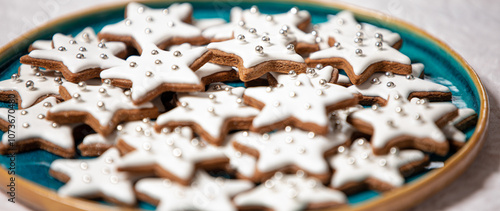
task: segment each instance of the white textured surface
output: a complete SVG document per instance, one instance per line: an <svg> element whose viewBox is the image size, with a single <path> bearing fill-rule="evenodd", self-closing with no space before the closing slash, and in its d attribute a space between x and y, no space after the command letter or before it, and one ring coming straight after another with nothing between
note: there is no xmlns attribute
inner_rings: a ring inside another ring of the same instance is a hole
<svg viewBox="0 0 500 211"><path fill-rule="evenodd" d="M500 47L498 36L500 29L500 14L498 10L500 6L500 1L443 0L439 1L427 0L416 1L412 0L403 1L393 0L355 0L350 3L377 10L409 22L442 40L453 48L469 62L481 78L487 89L491 91L489 96L491 108L490 123L490 130L500 126L500 94L494 91L500 87L500 83L496 77L500 76L497 71L500 65L500 56L497 52ZM419 205L413 210L494 210L500 208L500 201L496 199L500 192L500 142L496 141L500 138L500 134L491 130L483 148L479 155L469 168L455 181L451 185ZM44 0L22 1L0 0L0 47L29 30L51 19L99 4L118 1L116 0L88 0L84 1L68 0ZM6 197L3 192L0 196L0 210L26 210L18 203L14 206L6 202ZM20 8L24 8L24 12L20 12Z"/></svg>

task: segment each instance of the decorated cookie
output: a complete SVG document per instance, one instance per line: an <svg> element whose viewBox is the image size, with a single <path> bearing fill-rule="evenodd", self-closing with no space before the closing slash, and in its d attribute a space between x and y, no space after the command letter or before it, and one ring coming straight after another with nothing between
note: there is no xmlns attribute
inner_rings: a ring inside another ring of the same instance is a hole
<svg viewBox="0 0 500 211"><path fill-rule="evenodd" d="M382 41L375 39L364 40L357 38L352 38L353 42L335 43L333 47L318 51L310 54L309 58L305 59L309 66L314 66L318 64L330 65L336 68L344 70L352 83L356 85L362 84L364 82L375 72L389 72L397 74L411 74L411 62L408 57L390 46L386 45Z"/></svg>
<svg viewBox="0 0 500 211"><path fill-rule="evenodd" d="M319 84L321 80L322 82L320 83L337 83L337 82L339 75L338 70L330 66L323 67L323 66L319 64L314 68L307 68L306 72L309 77L310 81L314 84ZM269 84L273 86L278 86L279 82L277 80L278 76L284 74L272 72L268 74L272 77L267 77L269 81ZM287 79L284 77L282 77L282 79Z"/></svg>
<svg viewBox="0 0 500 211"><path fill-rule="evenodd" d="M370 24L364 23L358 23L350 11L342 11L335 15L327 15L328 21L314 26L314 34L321 38L319 44L321 49L325 49L333 46L335 42L343 43L348 42L352 42L353 38L357 37L364 40L373 39L378 39L382 41L386 44L396 49L400 48L402 44L402 40L399 34L390 31L386 29L380 28Z"/></svg>
<svg viewBox="0 0 500 211"><path fill-rule="evenodd" d="M387 155L374 155L370 144L364 139L358 139L349 147L338 147L338 153L329 159L330 164L334 171L331 181L330 186L336 189L341 190L346 193L351 194L360 191L366 187L379 191L387 191L403 185L405 181L403 176L417 172L422 169L428 162L428 157L422 152L418 150L400 150L394 146Z"/></svg>
<svg viewBox="0 0 500 211"><path fill-rule="evenodd" d="M317 178L326 183L330 175L328 166L325 160L326 156L335 152L337 147L350 142L352 130L345 131L339 130L333 131L325 136L317 135L314 133L288 127L284 130L268 134L262 134L250 132L239 132L231 138L236 140L232 143L235 149L242 153L251 155L257 159L255 174L252 179L257 182L262 182L269 178L277 171L290 172L295 172L298 170L303 170L309 175Z"/></svg>
<svg viewBox="0 0 500 211"><path fill-rule="evenodd" d="M284 175L280 172L277 172L271 179L267 180L252 190L239 194L234 198L234 202L239 209L244 210L273 210L277 211L298 210L307 210L331 208L347 203L347 197L341 192L326 187L319 181L316 178L308 177L303 172L299 172L295 175Z"/></svg>
<svg viewBox="0 0 500 211"><path fill-rule="evenodd" d="M367 105L376 104L384 105L387 103L387 99L392 91L397 91L402 97L410 100L411 98L416 97L423 99L427 99L431 101L438 101L451 100L452 94L448 87L419 78L420 70L408 75L398 75L390 72L380 73L374 73L368 80L361 84L350 86L349 89L356 91L362 94L363 98L360 102Z"/></svg>
<svg viewBox="0 0 500 211"><path fill-rule="evenodd" d="M118 165L120 170L132 172L153 172L160 177L167 178L183 185L189 185L194 176L196 169L208 169L221 168L229 162L221 149L207 144L203 139L194 138L192 130L188 127L181 127L177 128L171 133L164 131L159 133L155 132L152 124L145 126L137 126L134 130L124 131L120 136L118 146L122 152L130 151L130 153L126 154Z"/></svg>
<svg viewBox="0 0 500 211"><path fill-rule="evenodd" d="M133 190L131 177L128 173L122 172L118 172L115 164L121 160L118 149L111 148L99 157L94 159L73 160L65 159L55 160L50 166L50 175L67 184L58 189L58 194L64 196L73 197L94 198L101 197L108 201L121 205L132 206L137 202Z"/></svg>
<svg viewBox="0 0 500 211"><path fill-rule="evenodd" d="M334 110L356 105L360 96L351 92L344 87L334 84L329 83L314 73L297 75L293 70L288 75L284 74L274 76L279 84L277 87L256 87L248 88L245 92L244 99L245 103L254 107L261 109L259 115L253 120L251 130L261 132L268 132L277 129L283 128L288 125L311 131L317 134L326 134L328 131L328 113ZM331 67L324 67L331 70Z"/></svg>
<svg viewBox="0 0 500 211"><path fill-rule="evenodd" d="M237 27L241 27L242 24L243 26L242 18L242 14L243 10L239 7L233 7L230 11L230 22L225 24L209 27L203 30L202 34L205 38L210 40L212 42L218 42L228 40L234 38L233 33L234 35L234 31Z"/></svg>
<svg viewBox="0 0 500 211"><path fill-rule="evenodd" d="M156 118L158 115L158 109L152 103L148 102L138 106L132 103L129 92L125 92L120 88L112 86L109 81L105 81L109 84L99 85L86 85L85 82L80 82L78 85L74 84L66 83L60 87L60 94L66 101L53 106L49 111L47 115L47 119L54 121L60 124L77 123L83 122L91 127L97 132L105 136L110 134L120 122L127 121L140 120L144 118Z"/></svg>
<svg viewBox="0 0 500 211"><path fill-rule="evenodd" d="M364 133L372 135L371 142L373 151L376 155L380 155L388 153L392 147L405 148L414 148L444 156L448 153L449 146L443 133L440 129L457 116L458 112L457 108L451 103L447 102L435 103L428 103L425 99L414 98L409 101L396 92L392 92L389 96L386 106L382 107L375 105L370 108L357 111L348 117L349 122L359 130Z"/></svg>
<svg viewBox="0 0 500 211"><path fill-rule="evenodd" d="M238 150L233 147L233 142L237 141L235 138L242 134L236 133L227 138L228 141L223 148L225 154L229 159L229 164L227 170L230 173L235 174L237 178L240 178L250 180L254 177L256 169L255 167L257 160L254 156L244 153Z"/></svg>
<svg viewBox="0 0 500 211"><path fill-rule="evenodd" d="M30 52L34 50L49 50L54 48L51 40L37 40L31 44L28 50L28 52Z"/></svg>
<svg viewBox="0 0 500 211"><path fill-rule="evenodd" d="M166 179L153 178L143 179L137 182L135 189L139 199L148 202L157 206L156 210L163 210L165 211L172 210L237 210L231 200L236 194L249 190L254 186L252 182L241 180L231 180L220 177L214 178L202 171L198 171L191 185L187 186L180 185L170 180Z"/></svg>
<svg viewBox="0 0 500 211"><path fill-rule="evenodd" d="M106 42L98 40L92 28L87 27L78 35L79 39L60 34L55 34L52 40L54 49L38 50L31 51L28 55L21 57L21 63L31 65L43 67L48 69L60 71L63 75L65 79L71 82L75 82L84 81L93 78L99 77L99 73L104 69L123 64L125 61L119 58L126 56L126 46L120 42Z"/></svg>
<svg viewBox="0 0 500 211"><path fill-rule="evenodd" d="M259 32L254 28L250 28L246 34L237 34L235 39L219 42L210 43L207 48L214 54L210 62L217 64L229 66L234 66L238 68L239 78L245 82L256 79L268 72L277 72L286 73L292 70L301 73L306 71L306 67L303 57L296 53L293 44L294 40L291 36L281 35L269 35Z"/></svg>
<svg viewBox="0 0 500 211"><path fill-rule="evenodd" d="M197 45L206 44L207 40L201 36L201 31L198 27L191 25L192 6L186 2L181 4L175 3L164 9L153 9L138 3L132 2L127 5L125 14L126 19L114 24L106 25L99 33L99 38L114 41L120 41L136 48L140 54L146 45L152 43L158 46L161 50L171 45L178 45L184 43L189 43Z"/></svg>
<svg viewBox="0 0 500 211"><path fill-rule="evenodd" d="M52 77L46 76L38 68L34 68L28 65L21 65L19 68L18 73L13 74L9 80L0 81L0 101L9 101L9 95L14 94L18 103L20 109L29 107L37 103L50 96L59 97L59 85L67 81L59 77Z"/></svg>
<svg viewBox="0 0 500 211"><path fill-rule="evenodd" d="M0 145L0 154L15 153L38 149L42 149L57 155L64 157L73 157L75 154L73 134L72 136L73 127L68 125L60 125L46 119L47 113L52 106L56 105L56 99L53 97L48 97L32 107L26 109L15 111L13 114L8 108L0 108L0 128L4 131L14 131L14 133L8 132L3 133L2 142ZM10 137L9 134L15 134L15 138ZM16 124L10 124L9 121L15 121Z"/></svg>
<svg viewBox="0 0 500 211"><path fill-rule="evenodd" d="M205 86L194 72L196 70L205 64L210 58L210 53L203 47L186 50L164 51L151 44L146 46L143 46L145 50L141 56L130 56L124 64L103 71L100 76L104 79L110 79L112 84L118 86L126 88L131 88L131 100L137 105L147 102L166 91L181 91L185 92L192 91L203 91ZM189 45L184 48L190 48Z"/></svg>
<svg viewBox="0 0 500 211"><path fill-rule="evenodd" d="M210 85L206 92L182 93L177 94L177 107L170 111L159 116L155 127L157 131L161 131L164 127L173 128L180 126L189 126L200 136L211 144L220 145L223 143L227 133L232 130L245 130L249 128L252 120L257 115L258 110L244 104L242 97L245 89L241 87L233 87L220 83L215 83Z"/></svg>
<svg viewBox="0 0 500 211"><path fill-rule="evenodd" d="M466 140L466 135L460 130L465 130L476 122L477 115L473 109L468 108L458 109L458 116L446 125L442 129L447 139L451 141L452 146L456 149L461 148L465 144Z"/></svg>

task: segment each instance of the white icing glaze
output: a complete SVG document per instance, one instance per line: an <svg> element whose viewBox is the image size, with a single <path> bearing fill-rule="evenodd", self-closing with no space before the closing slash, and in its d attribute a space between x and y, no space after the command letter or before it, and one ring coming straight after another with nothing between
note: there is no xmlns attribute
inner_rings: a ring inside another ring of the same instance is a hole
<svg viewBox="0 0 500 211"><path fill-rule="evenodd" d="M120 79L130 80L132 83L132 100L137 101L163 84L188 84L201 85L201 81L189 66L197 59L201 57L207 50L203 47L191 48L190 44L181 45L178 49L169 51L164 51L151 44L143 46L143 51L141 56L130 56L124 64L105 70L100 74L101 78ZM175 51L179 51L181 55L177 56L173 55Z"/></svg>
<svg viewBox="0 0 500 211"><path fill-rule="evenodd" d="M213 178L206 173L201 171L198 171L191 186L182 186L167 179L149 178L140 180L136 183L135 188L138 192L160 201L159 206L155 209L164 211L173 210L212 210L216 211L227 210L237 210L231 202L231 197L232 197L241 192L248 190L254 186L252 182L241 180L232 180L221 178Z"/></svg>
<svg viewBox="0 0 500 211"><path fill-rule="evenodd" d="M123 89L116 87L105 85L98 86L94 85L87 85L85 90L81 90L76 84L70 83L65 83L63 85L71 96L77 94L81 95L79 100L73 98L68 100L54 106L49 110L52 113L70 111L80 111L87 112L99 121L102 126L108 126L115 113L119 110L139 109L146 108L154 108L153 103L147 102L138 106L133 104L130 98L123 93ZM104 107L99 109L98 105L99 102L104 103ZM101 94L98 90L102 88L105 89L105 94Z"/></svg>
<svg viewBox="0 0 500 211"><path fill-rule="evenodd" d="M374 148L384 148L389 141L395 138L403 135L421 138L429 138L436 142L441 143L446 141L446 138L442 131L438 128L435 122L445 115L458 109L453 104L448 102L425 103L416 97L409 101L396 92L391 92L386 106L375 109L369 108L354 112L351 116L355 119L359 119L372 125L374 131L371 139L371 143Z"/></svg>
<svg viewBox="0 0 500 211"><path fill-rule="evenodd" d="M340 84L351 84L351 82L348 76L341 74L338 75L337 83Z"/></svg>
<svg viewBox="0 0 500 211"><path fill-rule="evenodd" d="M385 61L393 62L410 65L411 61L408 57L392 47L387 45L383 45L381 50L375 44L377 41L374 39L370 39L365 41L361 45L355 44L352 40L350 41L342 42L340 48L332 47L312 53L310 55L310 59L317 60L321 59L336 58L341 58L346 60L352 67L353 73L356 75L361 75L370 65L378 62ZM355 53L357 49L362 49L362 55L360 56Z"/></svg>
<svg viewBox="0 0 500 211"><path fill-rule="evenodd" d="M293 175L283 175L279 172L277 175L250 191L239 194L234 198L235 204L240 207L251 206L262 206L277 211L303 210L310 204L333 203L337 203L341 204L346 203L347 197L341 192L323 186L320 181L314 178L306 178L303 174L302 177Z"/></svg>
<svg viewBox="0 0 500 211"><path fill-rule="evenodd" d="M229 164L231 168L235 170L240 174L247 178L251 178L255 175L256 158L247 154L245 154L239 151L234 148L232 143L233 143L235 139L234 137L239 135L239 133L232 135L225 140L229 140L227 144L223 147L225 155L230 159L230 163Z"/></svg>
<svg viewBox="0 0 500 211"><path fill-rule="evenodd" d="M335 171L331 180L331 186L334 188L338 188L350 182L362 182L368 178L372 178L391 185L394 187L399 187L403 185L405 181L399 170L399 168L407 164L425 159L425 156L423 152L416 150L402 150L397 153L385 155L374 155L370 145L365 139L359 139L349 147L351 148L332 156L329 160L330 164Z"/></svg>
<svg viewBox="0 0 500 211"><path fill-rule="evenodd" d="M47 95L59 95L59 83L54 81L54 77L45 76L37 77L35 74L39 72L43 75L43 72L38 71L35 69L32 69L30 65L21 65L19 69L19 73L20 77L16 80L8 79L9 80L0 81L0 91L7 91L11 90L16 91L22 100L21 105L22 108L27 108L31 106L35 103L37 99ZM26 86L26 82L31 80L34 84L34 88L31 89ZM64 83L66 82L65 78L60 80Z"/></svg>
<svg viewBox="0 0 500 211"><path fill-rule="evenodd" d="M418 78L418 76L410 75L401 75L386 73L374 73L368 80L363 83L359 85L353 85L348 88L352 90L357 91L365 96L374 97L379 97L387 100L387 99L392 91L396 91L404 98L408 98L412 92L432 92L451 93L448 87L426 80ZM415 71L416 74L420 71Z"/></svg>
<svg viewBox="0 0 500 211"><path fill-rule="evenodd" d="M92 197L98 194L102 194L106 197L112 198L126 204L134 204L136 200L133 192L132 183L130 180L130 176L126 173L117 171L116 163L121 160L118 149L110 148L98 158L94 159L75 160L63 159L56 160L51 164L50 169L54 171L62 173L69 176L70 180L58 190L58 194L63 196L82 197Z"/></svg>
<svg viewBox="0 0 500 211"><path fill-rule="evenodd" d="M305 62L303 58L293 50L288 50L286 46L295 40L291 36L273 35L266 35L270 39L268 43L262 40L263 35L258 32L258 35L247 34L244 41L242 40L235 39L219 42L213 42L208 45L207 48L220 50L227 53L232 53L242 58L244 68L250 68L267 61L278 60L290 61L302 63ZM256 46L261 46L263 49L262 54L256 51ZM235 33L235 38L239 35Z"/></svg>
<svg viewBox="0 0 500 211"><path fill-rule="evenodd" d="M142 48L150 43L159 44L176 37L191 38L201 36L201 30L195 26L185 23L182 21L192 14L192 7L190 4L186 3L179 4L175 3L171 5L166 9L153 9L138 3L132 2L127 5L126 12L127 17L126 19L115 24L111 24L104 27L100 32L103 33L121 36L131 36ZM163 13L168 10L167 14Z"/></svg>
<svg viewBox="0 0 500 211"><path fill-rule="evenodd" d="M245 89L241 87L231 87L221 83L213 83L206 92L180 93L176 94L180 103L188 103L186 108L179 106L168 112L160 115L157 120L157 125L163 125L169 122L194 122L203 128L211 136L215 138L221 137L222 127L228 118L237 117L251 117L257 115L258 110L244 104L240 104L236 102L238 98L241 98ZM215 95L215 100L208 99L210 95ZM227 86L232 91L230 93L224 90ZM213 114L207 110L213 107ZM216 87L220 87L220 90L216 90Z"/></svg>
<svg viewBox="0 0 500 211"><path fill-rule="evenodd" d="M125 61L115 56L117 54L124 51L126 48L125 44L118 42L105 42L105 47L102 48L98 46L100 42L97 37L93 29L87 26L81 33L76 36L79 37L88 37L88 39L81 38L79 39L60 34L55 34L52 41L55 48L46 50L35 50L30 52L29 56L33 58L60 61L67 67L70 72L77 73L94 68L99 68L104 69L119 65L124 63ZM82 58L77 58L77 55L82 55ZM64 48L64 50L59 50L60 46ZM70 41L75 41L75 44L71 44ZM102 55L106 55L106 58L102 58ZM82 39L86 41L79 41ZM84 50L81 49L83 46Z"/></svg>
<svg viewBox="0 0 500 211"><path fill-rule="evenodd" d="M474 110L469 108L465 108L463 109L459 109L458 112L458 116L451 121L445 126L442 129L444 133L448 139L453 141L460 142L464 143L466 140L466 135L461 131L456 128L455 125L461 122L467 118L472 116L476 114Z"/></svg>
<svg viewBox="0 0 500 211"><path fill-rule="evenodd" d="M52 122L46 120L45 118L50 107L51 106L43 106L49 104L52 106L56 105L56 99L53 97L48 97L39 103L32 106L32 107L15 112L17 117L15 120L17 124L15 130L16 134L14 143L25 141L26 139L40 138L67 150L72 150L74 147L74 141L72 133L72 127L65 125L57 125L53 128ZM0 108L0 118L6 121L13 119L8 117L10 115L7 108ZM2 137L2 144L9 147L9 142L8 133L4 133ZM24 111L27 113L23 115Z"/></svg>
<svg viewBox="0 0 500 211"><path fill-rule="evenodd" d="M298 129L293 129L289 132L282 130L272 133L262 135L258 133L250 132L239 132L232 137L236 142L259 151L259 156L257 161L256 168L261 172L269 172L279 170L287 166L294 165L303 170L313 174L326 174L329 170L328 165L324 158L325 152L346 142L351 137L352 129L346 127L340 130L332 131L325 136L318 135Z"/></svg>
<svg viewBox="0 0 500 211"><path fill-rule="evenodd" d="M189 181L195 172L197 163L208 160L226 158L222 150L216 147L207 144L202 140L198 139L194 139L192 130L188 127L176 128L176 132L168 133L156 133L151 122L151 124L136 127L136 131L126 131L120 134L120 138L127 144L135 149L135 150L123 156L121 161L117 165L122 168L130 168L154 165L158 165L165 170L183 180Z"/></svg>
<svg viewBox="0 0 500 211"><path fill-rule="evenodd" d="M388 30L387 29L379 28L373 25L365 23L358 23L350 11L342 11L335 15L327 15L328 21L324 23L321 23L315 26L315 30L318 32L318 36L322 38L320 43L320 49L324 49L329 48L328 41L328 37L333 37L336 41L341 43L350 42L355 38L357 32L363 32L363 40L375 39L374 34L379 33L383 35L383 42L388 45L392 46L402 38L399 35Z"/></svg>
<svg viewBox="0 0 500 211"><path fill-rule="evenodd" d="M52 45L52 41L50 40L38 40L32 43L32 48L38 50L48 50L53 49Z"/></svg>
<svg viewBox="0 0 500 211"><path fill-rule="evenodd" d="M274 74L274 76L282 86L274 87L256 87L248 88L245 92L245 96L253 98L265 104L258 116L253 120L253 126L258 128L282 121L290 117L294 117L305 123L314 123L321 126L326 126L328 121L326 107L347 100L354 98L354 95L344 87L335 84L327 83L323 86L314 82L317 78L321 79L321 77L309 74L301 74L294 76L283 74ZM330 70L331 67L324 67ZM317 94L321 91L321 95Z"/></svg>
<svg viewBox="0 0 500 211"><path fill-rule="evenodd" d="M211 27L220 26L226 24L226 22L224 19L220 18L211 18L209 19L198 19L193 21L193 25L200 29L200 30L204 30Z"/></svg>

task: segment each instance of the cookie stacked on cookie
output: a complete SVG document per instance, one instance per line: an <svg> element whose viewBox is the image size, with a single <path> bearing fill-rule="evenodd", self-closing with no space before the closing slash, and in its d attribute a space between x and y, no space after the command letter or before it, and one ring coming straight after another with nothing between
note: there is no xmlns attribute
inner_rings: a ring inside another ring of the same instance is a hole
<svg viewBox="0 0 500 211"><path fill-rule="evenodd" d="M287 210L332 208L347 204L347 196L365 190L388 191L404 185L405 178L423 170L432 154L443 156L465 144L466 137L460 130L473 124L475 112L470 109L459 109L450 102L453 96L447 87L424 78L423 64L411 64L411 59L399 51L403 41L398 34L364 23L358 23L349 11L330 16L328 22L312 26L309 12L293 7L286 13L271 15L261 13L256 5L246 10L236 7L231 10L231 19L228 24L217 19L193 20L193 7L186 3L158 9L131 2L127 7L124 20L104 27L97 35L90 27L75 36L55 34L52 41L37 41L31 46L29 54L22 57L19 72L0 84L0 100L7 100L11 94L16 97L20 110L17 140L11 142L5 133L0 146L0 153L21 152L42 149L65 158L54 161L50 167L50 175L65 183L57 192L64 197L101 198L121 206L135 206L139 200L155 205L160 210L217 210L256 209ZM0 124L4 130L13 129L3 111ZM82 128L93 131L82 138L74 135L81 132ZM81 156L98 156L91 159L70 159Z"/></svg>

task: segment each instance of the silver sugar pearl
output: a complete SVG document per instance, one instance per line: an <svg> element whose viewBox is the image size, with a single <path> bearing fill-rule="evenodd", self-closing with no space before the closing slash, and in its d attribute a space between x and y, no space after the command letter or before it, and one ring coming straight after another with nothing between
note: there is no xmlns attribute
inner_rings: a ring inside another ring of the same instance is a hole
<svg viewBox="0 0 500 211"><path fill-rule="evenodd" d="M84 54L80 53L78 53L77 55L76 53L76 58L79 59L84 59L85 58Z"/></svg>
<svg viewBox="0 0 500 211"><path fill-rule="evenodd" d="M375 45L379 50L382 50L383 48L383 43L381 42L376 42Z"/></svg>
<svg viewBox="0 0 500 211"><path fill-rule="evenodd" d="M286 46L287 50L292 51L296 50L295 49L295 48L293 44L289 44Z"/></svg>
<svg viewBox="0 0 500 211"><path fill-rule="evenodd" d="M255 51L260 54L263 54L263 47L259 45L258 44L255 48Z"/></svg>
<svg viewBox="0 0 500 211"><path fill-rule="evenodd" d="M171 69L174 70L174 71L179 69L179 66L174 64L174 65L171 66Z"/></svg>
<svg viewBox="0 0 500 211"><path fill-rule="evenodd" d="M357 56L362 56L363 54L363 53L362 49L357 49L356 48L355 53Z"/></svg>
<svg viewBox="0 0 500 211"><path fill-rule="evenodd" d="M84 47L80 47L79 50L80 51L84 52L88 50Z"/></svg>
<svg viewBox="0 0 500 211"><path fill-rule="evenodd" d="M174 51L173 54L175 57L181 57L182 55L183 54L179 51Z"/></svg>
<svg viewBox="0 0 500 211"><path fill-rule="evenodd" d="M106 54L102 53L101 55L100 53L100 58L103 59L108 59L108 56Z"/></svg>
<svg viewBox="0 0 500 211"><path fill-rule="evenodd" d="M131 62L130 61L129 66L133 68L137 66L137 63L135 62Z"/></svg>
<svg viewBox="0 0 500 211"><path fill-rule="evenodd" d="M66 48L63 46L61 46L57 48L59 49L57 50L62 51L66 51Z"/></svg>
<svg viewBox="0 0 500 211"><path fill-rule="evenodd" d="M28 88L30 90L34 90L35 89L35 85L33 81L32 80L28 80L28 82L27 80L25 84L26 88Z"/></svg>
<svg viewBox="0 0 500 211"><path fill-rule="evenodd" d="M390 81L391 82L387 82L386 86L390 88L394 88L395 86L394 82Z"/></svg>

